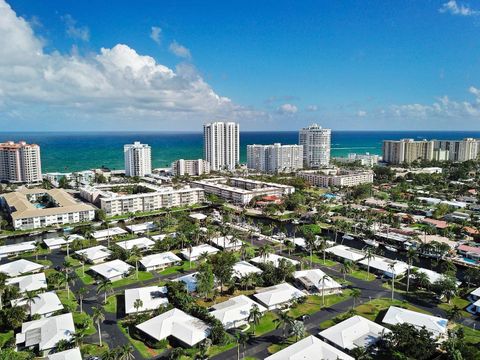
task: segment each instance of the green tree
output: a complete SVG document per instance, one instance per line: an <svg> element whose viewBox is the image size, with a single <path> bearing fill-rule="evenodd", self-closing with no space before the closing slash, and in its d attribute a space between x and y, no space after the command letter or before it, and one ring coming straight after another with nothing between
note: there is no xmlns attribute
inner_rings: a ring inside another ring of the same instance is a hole
<svg viewBox="0 0 480 360"><path fill-rule="evenodd" d="M96 323L99 337L99 346L102 347L102 343L101 326L101 322L102 324L105 319L105 316L100 307L93 307L93 315L92 317L94 322Z"/></svg>
<svg viewBox="0 0 480 360"><path fill-rule="evenodd" d="M258 305L257 304L253 304L249 311L248 322L251 323L252 323L253 329L253 333L255 333L256 327L259 323L261 318L263 315L260 310Z"/></svg>
<svg viewBox="0 0 480 360"><path fill-rule="evenodd" d="M277 324L275 328L282 328L283 336L284 340L286 338L287 330L292 327L294 320L287 312L279 312L277 318L273 321Z"/></svg>
<svg viewBox="0 0 480 360"><path fill-rule="evenodd" d="M197 282L197 292L201 295L206 299L210 295L214 288L215 278L211 263L205 262L200 265L196 278Z"/></svg>
<svg viewBox="0 0 480 360"><path fill-rule="evenodd" d="M353 288L351 292L351 295L353 300L353 304L352 309L355 308L356 304L356 301L360 298L361 294L361 293L360 289L356 288Z"/></svg>
<svg viewBox="0 0 480 360"><path fill-rule="evenodd" d="M113 292L113 286L110 280L104 278L103 277L99 283L98 282L97 289L97 295L102 292L104 293L104 304L108 303L107 302L107 295L112 292Z"/></svg>
<svg viewBox="0 0 480 360"><path fill-rule="evenodd" d="M220 290L223 291L223 286L231 281L233 273L233 267L236 262L236 256L231 252L218 252L211 256L210 261L212 265L214 274L216 278L220 284Z"/></svg>

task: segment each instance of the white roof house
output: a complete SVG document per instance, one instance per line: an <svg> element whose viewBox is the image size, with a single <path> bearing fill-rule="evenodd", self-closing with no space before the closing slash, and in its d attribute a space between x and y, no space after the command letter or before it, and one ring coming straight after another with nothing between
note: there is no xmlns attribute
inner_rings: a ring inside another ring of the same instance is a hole
<svg viewBox="0 0 480 360"><path fill-rule="evenodd" d="M127 314L136 313L137 311L134 305L136 300L139 299L142 301L142 306L137 310L140 312L154 310L160 307L168 304L168 300L166 296L167 290L166 286L148 286L150 287L145 287L125 290L125 313Z"/></svg>
<svg viewBox="0 0 480 360"><path fill-rule="evenodd" d="M144 222L146 223L138 224L134 224L126 226L127 230L132 233L135 234L142 234L147 232L156 230L157 226L152 222Z"/></svg>
<svg viewBox="0 0 480 360"><path fill-rule="evenodd" d="M71 340L72 336L75 332L73 318L71 313L50 317L46 317L41 319L23 323L20 333L16 334L16 343L19 348L28 348L38 346L40 351L47 355L49 350L53 349L60 340Z"/></svg>
<svg viewBox="0 0 480 360"><path fill-rule="evenodd" d="M132 266L119 259L118 259L104 263L92 266L90 269L101 276L111 281L117 281L128 275L128 274L133 268Z"/></svg>
<svg viewBox="0 0 480 360"><path fill-rule="evenodd" d="M158 341L171 337L176 339L187 346L193 346L208 337L210 333L210 329L206 323L178 309L175 308L135 326L140 330L154 339Z"/></svg>
<svg viewBox="0 0 480 360"><path fill-rule="evenodd" d="M71 349L56 353L49 355L47 359L50 360L82 360L82 356L79 348L74 348L72 349Z"/></svg>
<svg viewBox="0 0 480 360"><path fill-rule="evenodd" d="M257 292L254 296L260 303L264 305L269 309L273 309L283 306L281 305L287 304L299 298L307 296L304 293L293 286L287 283L282 283L277 285L262 289Z"/></svg>
<svg viewBox="0 0 480 360"><path fill-rule="evenodd" d="M229 250L235 250L239 249L242 245L242 241L238 240L239 239L234 239L232 235L227 235L229 236L221 237L216 237L212 239L211 238L211 243L222 249Z"/></svg>
<svg viewBox="0 0 480 360"><path fill-rule="evenodd" d="M191 213L189 216L190 218L201 221L205 220L207 217L207 215L200 213Z"/></svg>
<svg viewBox="0 0 480 360"><path fill-rule="evenodd" d="M291 264L296 266L300 262L286 257L275 254L267 254L267 256L263 257L264 256L259 256L251 259L250 261L258 264L271 262L275 267L277 267L281 259L284 259L290 262Z"/></svg>
<svg viewBox="0 0 480 360"><path fill-rule="evenodd" d="M0 246L0 259L12 255L18 254L35 250L36 246L35 245L35 241L27 241L29 242L24 242L16 244L6 245Z"/></svg>
<svg viewBox="0 0 480 360"><path fill-rule="evenodd" d="M183 261L179 257L172 252L167 252L145 256L140 260L140 265L148 271L159 269L162 269L166 267Z"/></svg>
<svg viewBox="0 0 480 360"><path fill-rule="evenodd" d="M44 244L51 250L60 249L60 248L68 243L69 243L73 242L73 238L71 241L70 239L66 240L60 237L55 237L57 238L48 238L43 240Z"/></svg>
<svg viewBox="0 0 480 360"><path fill-rule="evenodd" d="M5 273L8 277L13 277L25 274L37 272L43 269L44 266L28 260L24 259L20 259L4 264L0 265L0 272Z"/></svg>
<svg viewBox="0 0 480 360"><path fill-rule="evenodd" d="M181 255L187 260L195 261L201 254L205 253L212 254L216 253L220 250L208 244L200 244L202 245L195 246L191 248L191 252L190 253L190 249L186 248L182 250L181 251Z"/></svg>
<svg viewBox="0 0 480 360"><path fill-rule="evenodd" d="M240 295L226 301L212 306L212 310L210 314L219 320L223 325L227 329L236 328L247 323L251 308L256 304L262 313L268 310L263 306L257 303L244 295Z"/></svg>
<svg viewBox="0 0 480 360"><path fill-rule="evenodd" d="M322 270L318 269L310 269L308 270L297 271L293 273L293 277L304 287L309 291L314 293L321 292L323 288L324 293L329 293L338 292L343 286L328 276L323 283L323 279L326 274Z"/></svg>
<svg viewBox="0 0 480 360"><path fill-rule="evenodd" d="M391 259L379 256L373 256L368 263L367 258L358 262L367 267L369 262L370 269L374 269L378 271L391 278L394 276L397 277L402 275L406 272L408 268L408 264L402 261L393 260ZM393 269L390 267L393 266Z"/></svg>
<svg viewBox="0 0 480 360"><path fill-rule="evenodd" d="M106 240L115 236L119 236L127 234L127 231L119 227L108 228L110 229L99 230L92 233L92 236L95 240L100 241Z"/></svg>
<svg viewBox="0 0 480 360"><path fill-rule="evenodd" d="M306 242L305 238L299 237L297 237L290 240L297 246L304 249L306 248Z"/></svg>
<svg viewBox="0 0 480 360"><path fill-rule="evenodd" d="M136 247L140 250L142 251L146 251L152 248L155 243L154 241L150 239L145 237L129 240L116 242L116 245L120 247L125 250L130 250Z"/></svg>
<svg viewBox="0 0 480 360"><path fill-rule="evenodd" d="M391 331L387 328L361 316L353 316L319 333L319 336L330 343L335 345L340 348L350 350L356 347L368 347L375 344L383 335Z"/></svg>
<svg viewBox="0 0 480 360"><path fill-rule="evenodd" d="M393 325L405 323L410 324L414 326L419 328L424 327L429 331L433 333L436 338L446 333L447 330L448 320L446 319L401 308L393 306L391 306L388 310L383 319L383 323Z"/></svg>
<svg viewBox="0 0 480 360"><path fill-rule="evenodd" d="M480 298L480 287L476 289L471 292L470 295L474 296L476 298Z"/></svg>
<svg viewBox="0 0 480 360"><path fill-rule="evenodd" d="M168 236L175 238L176 237L176 233L174 232L172 233L164 234L152 235L151 238L155 241L161 241L165 239Z"/></svg>
<svg viewBox="0 0 480 360"><path fill-rule="evenodd" d="M27 291L35 291L41 289L47 289L47 282L46 277L44 273L36 273L34 274L30 274L8 279L6 281L6 285L14 285L18 287L21 294Z"/></svg>
<svg viewBox="0 0 480 360"><path fill-rule="evenodd" d="M30 307L26 299L20 299L12 300L12 306L27 306L27 312L31 312L31 316L37 314L43 316L48 316L55 312L63 309L64 307L59 298L57 294L53 291L47 292L38 294L33 300Z"/></svg>
<svg viewBox="0 0 480 360"><path fill-rule="evenodd" d="M196 291L197 284L197 280L196 277L198 273L199 272L195 272L195 273L188 274L177 278L172 281L181 281L186 284L186 288L188 292L192 292Z"/></svg>
<svg viewBox="0 0 480 360"><path fill-rule="evenodd" d="M80 256L85 256L88 261L95 264L105 261L110 255L111 254L109 249L102 245L98 245L100 246L96 246L76 251L74 253Z"/></svg>
<svg viewBox="0 0 480 360"><path fill-rule="evenodd" d="M365 254L361 251L344 245L337 245L326 249L326 252L331 254L335 256L349 261L356 262L364 258Z"/></svg>
<svg viewBox="0 0 480 360"><path fill-rule="evenodd" d="M240 261L233 265L233 277L239 278L239 279L244 277L250 274L258 274L263 273L261 269L246 261Z"/></svg>
<svg viewBox="0 0 480 360"><path fill-rule="evenodd" d="M346 354L329 344L312 335L307 337L264 359L267 360L320 360L318 359L327 360L355 360L354 358Z"/></svg>
<svg viewBox="0 0 480 360"><path fill-rule="evenodd" d="M424 273L428 278L431 284L435 283L436 281L441 280L446 276L444 275L429 269L416 267L412 267L412 271L414 268L417 273ZM457 284L458 286L462 283L459 281L457 281Z"/></svg>

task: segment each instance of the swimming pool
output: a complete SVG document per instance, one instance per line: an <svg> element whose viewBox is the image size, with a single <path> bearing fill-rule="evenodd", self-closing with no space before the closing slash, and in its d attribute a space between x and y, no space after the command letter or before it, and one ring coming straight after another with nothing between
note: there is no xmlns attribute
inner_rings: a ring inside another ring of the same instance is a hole
<svg viewBox="0 0 480 360"><path fill-rule="evenodd" d="M463 261L467 263L473 264L477 264L477 261L473 259L465 258L463 258Z"/></svg>

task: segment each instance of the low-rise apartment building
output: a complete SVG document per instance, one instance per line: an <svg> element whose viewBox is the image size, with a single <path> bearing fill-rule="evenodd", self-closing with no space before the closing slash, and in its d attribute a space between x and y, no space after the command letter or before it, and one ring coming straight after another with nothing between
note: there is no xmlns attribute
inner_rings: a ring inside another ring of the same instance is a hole
<svg viewBox="0 0 480 360"><path fill-rule="evenodd" d="M297 176L301 177L314 186L323 187L328 187L332 186L341 187L350 187L368 183L373 183L374 175L373 171L369 170L363 170L359 171L355 170L345 170L329 169L331 170L311 171L303 171L298 173Z"/></svg>
<svg viewBox="0 0 480 360"><path fill-rule="evenodd" d="M192 176L199 176L205 174L210 174L210 163L202 159L194 160L188 160L180 159L175 161L171 164L172 172L173 176L183 176L187 175Z"/></svg>

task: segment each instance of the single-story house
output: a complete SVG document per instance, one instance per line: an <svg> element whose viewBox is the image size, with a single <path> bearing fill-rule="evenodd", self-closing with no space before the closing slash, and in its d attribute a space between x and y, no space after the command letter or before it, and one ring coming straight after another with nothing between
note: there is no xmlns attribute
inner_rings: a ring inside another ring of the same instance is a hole
<svg viewBox="0 0 480 360"><path fill-rule="evenodd" d="M294 301L307 295L293 286L285 282L277 285L258 290L254 297L269 310L280 308L286 306L290 304Z"/></svg>
<svg viewBox="0 0 480 360"><path fill-rule="evenodd" d="M14 277L25 274L34 273L41 271L44 267L43 265L24 259L21 259L0 265L0 272L5 273L9 277Z"/></svg>
<svg viewBox="0 0 480 360"><path fill-rule="evenodd" d="M10 256L16 255L27 252L34 251L36 248L36 242L34 241L27 241L29 242L24 242L16 244L6 245L0 246L0 259Z"/></svg>
<svg viewBox="0 0 480 360"><path fill-rule="evenodd" d="M110 255L111 254L109 249L104 246L100 245L92 247L85 249L75 251L75 254L80 257L84 256L88 262L92 263L93 264L98 264L105 261Z"/></svg>
<svg viewBox="0 0 480 360"><path fill-rule="evenodd" d="M431 225L438 229L444 229L448 227L448 223L446 221L442 220L433 219L429 218L423 218L421 222L428 225Z"/></svg>
<svg viewBox="0 0 480 360"><path fill-rule="evenodd" d="M310 293L322 293L322 288L325 294L332 294L336 293L341 292L343 286L328 276L323 283L323 279L326 274L322 270L318 269L310 269L308 270L297 271L292 274L295 280L299 287L303 287Z"/></svg>
<svg viewBox="0 0 480 360"><path fill-rule="evenodd" d="M478 261L480 261L480 247L474 246L465 245L461 245L457 247L457 252L464 257L470 259Z"/></svg>
<svg viewBox="0 0 480 360"><path fill-rule="evenodd" d="M113 282L121 279L127 276L133 268L132 266L118 259L104 263L92 266L90 270L104 278Z"/></svg>
<svg viewBox="0 0 480 360"><path fill-rule="evenodd" d="M148 255L143 257L140 261L141 266L147 271L160 270L164 269L169 266L172 266L183 261L180 258L172 252L164 252L164 253Z"/></svg>
<svg viewBox="0 0 480 360"><path fill-rule="evenodd" d="M49 360L82 360L82 356L79 348L77 346L76 348L70 349L64 351L51 354L46 358Z"/></svg>
<svg viewBox="0 0 480 360"><path fill-rule="evenodd" d="M155 243L154 241L150 239L145 237L135 239L116 242L116 245L123 249L124 250L131 250L135 247L139 249L141 251L147 251L151 249Z"/></svg>
<svg viewBox="0 0 480 360"><path fill-rule="evenodd" d="M12 286L17 286L21 294L27 291L34 291L42 289L47 289L47 282L46 277L44 273L37 273L33 274L30 274L8 279L6 280L6 284Z"/></svg>
<svg viewBox="0 0 480 360"><path fill-rule="evenodd" d="M364 258L365 254L361 251L344 245L337 245L324 250L328 253L335 256L343 261L349 261L356 262Z"/></svg>
<svg viewBox="0 0 480 360"><path fill-rule="evenodd" d="M412 267L411 269L411 273L414 271L418 273L424 273L428 278L431 284L435 283L436 281L441 280L446 276L444 275L429 269L416 267ZM457 280L457 285L460 286L462 282L458 281Z"/></svg>
<svg viewBox="0 0 480 360"><path fill-rule="evenodd" d="M144 322L136 326L137 328L150 337L158 341L168 338L172 338L179 342L182 346L191 347L207 338L210 333L210 329L206 323L178 309L175 308L166 312Z"/></svg>
<svg viewBox="0 0 480 360"><path fill-rule="evenodd" d="M351 350L357 347L363 347L367 348L375 345L383 336L385 334L391 332L387 328L361 316L353 316L320 332L319 336L327 342L343 350Z"/></svg>
<svg viewBox="0 0 480 360"><path fill-rule="evenodd" d="M165 239L168 236L175 238L176 237L176 233L174 232L172 233L164 234L152 235L151 238L155 241L161 241Z"/></svg>
<svg viewBox="0 0 480 360"><path fill-rule="evenodd" d="M480 313L480 287L471 292L469 298L472 302L473 311L476 313Z"/></svg>
<svg viewBox="0 0 480 360"><path fill-rule="evenodd" d="M64 307L56 293L53 291L37 294L30 305L26 299L20 299L12 300L12 306L27 306L27 312L33 315L39 315L43 317L49 317L55 312L63 309Z"/></svg>
<svg viewBox="0 0 480 360"><path fill-rule="evenodd" d="M115 227L106 229L102 230L99 230L92 233L92 237L96 240L98 241L102 241L106 240L110 238L110 239L116 236L121 236L127 234L128 232L123 229L119 227Z"/></svg>
<svg viewBox="0 0 480 360"><path fill-rule="evenodd" d="M307 337L265 358L265 360L321 360L355 360L354 358L312 335Z"/></svg>
<svg viewBox="0 0 480 360"><path fill-rule="evenodd" d="M154 231L158 228L157 227L154 222L144 222L146 223L138 224L134 224L126 226L127 230L131 233L136 234L142 234L147 233L150 231Z"/></svg>
<svg viewBox="0 0 480 360"><path fill-rule="evenodd" d="M211 240L212 245L215 245L221 249L232 251L234 251L240 249L242 245L242 241L238 240L239 239L234 239L232 235L227 235L229 236L221 237L216 237L212 239Z"/></svg>
<svg viewBox="0 0 480 360"><path fill-rule="evenodd" d="M251 274L261 274L262 270L261 269L246 261L240 261L233 265L233 277L239 279Z"/></svg>
<svg viewBox="0 0 480 360"><path fill-rule="evenodd" d="M362 265L367 268L369 266L371 271L372 270L389 278L402 276L406 272L408 268L408 264L402 261L393 260L391 259L375 255L369 260L365 258L358 263Z"/></svg>
<svg viewBox="0 0 480 360"><path fill-rule="evenodd" d="M59 341L63 340L70 341L75 333L75 328L73 318L71 313L67 313L56 316L48 317L23 323L20 332L16 334L16 344L18 350L27 349L34 349L36 348L46 357L55 347Z"/></svg>
<svg viewBox="0 0 480 360"><path fill-rule="evenodd" d="M295 266L299 264L299 261L275 254L268 254L265 256L259 256L251 259L250 261L259 264L271 262L277 268L281 259L284 259L291 263L291 264Z"/></svg>
<svg viewBox="0 0 480 360"><path fill-rule="evenodd" d="M125 290L125 313L130 314L140 312L155 310L161 306L165 306L168 304L168 300L166 296L167 290L166 286L149 286L147 287L128 289ZM135 307L135 301L139 299L142 301L142 306L137 309Z"/></svg>
<svg viewBox="0 0 480 360"><path fill-rule="evenodd" d="M76 240L82 240L85 238L79 235L73 234L69 235L67 239L60 237L51 238L47 238L43 240L44 244L51 250L54 250L62 248L61 247L71 243Z"/></svg>
<svg viewBox="0 0 480 360"><path fill-rule="evenodd" d="M200 244L202 245L195 246L190 249L188 248L182 249L180 253L186 260L193 261L197 260L203 253L212 254L216 253L220 250L208 244Z"/></svg>
<svg viewBox="0 0 480 360"><path fill-rule="evenodd" d="M191 218L198 221L202 221L206 219L207 217L207 215L200 213L192 213L188 216Z"/></svg>
<svg viewBox="0 0 480 360"><path fill-rule="evenodd" d="M446 319L431 315L421 313L406 309L393 306L391 306L388 310L383 319L383 323L393 325L405 323L410 324L418 328L425 327L428 331L432 332L434 337L437 338L443 336L447 331L448 320Z"/></svg>
<svg viewBox="0 0 480 360"><path fill-rule="evenodd" d="M244 295L239 295L221 303L216 304L212 306L212 310L210 314L220 321L226 329L237 328L247 323L250 311L254 305L258 306L260 312L264 313L267 309Z"/></svg>

